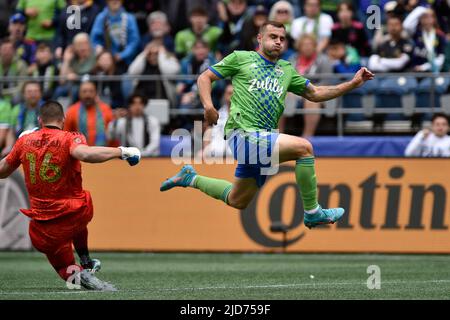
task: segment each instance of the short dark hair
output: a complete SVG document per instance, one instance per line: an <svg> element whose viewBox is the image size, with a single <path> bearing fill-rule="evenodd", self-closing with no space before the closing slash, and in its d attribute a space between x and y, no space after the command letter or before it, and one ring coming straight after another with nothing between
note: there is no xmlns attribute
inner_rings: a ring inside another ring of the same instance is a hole
<svg viewBox="0 0 450 320"><path fill-rule="evenodd" d="M80 83L80 88L85 84L92 84L97 92L97 82L93 81L89 79L82 79Z"/></svg>
<svg viewBox="0 0 450 320"><path fill-rule="evenodd" d="M129 96L129 97L127 101L127 105L129 106L133 103L134 99L138 98L141 99L141 100L145 107L146 106L148 102L148 97L143 94L139 92L136 92Z"/></svg>
<svg viewBox="0 0 450 320"><path fill-rule="evenodd" d="M403 21L402 17L400 15L394 14L389 14L391 15L387 15L386 22L386 23L390 20L399 20L401 22Z"/></svg>
<svg viewBox="0 0 450 320"><path fill-rule="evenodd" d="M192 46L193 47L194 47L199 44L209 49L209 45L208 42L207 42L203 39L201 37L197 37L195 40L195 41Z"/></svg>
<svg viewBox="0 0 450 320"><path fill-rule="evenodd" d="M39 43L39 44L36 49L36 51L38 51L42 50L47 49L51 50L51 46L48 43L43 42Z"/></svg>
<svg viewBox="0 0 450 320"><path fill-rule="evenodd" d="M449 123L449 119L447 115L443 113L436 113L434 114L433 115L431 120L433 123L436 119L440 118L444 118L447 122L448 123Z"/></svg>
<svg viewBox="0 0 450 320"><path fill-rule="evenodd" d="M29 80L25 82L22 87L22 94L24 93L27 86L30 85L37 85L41 91L42 93L42 89L41 84L39 81L35 80Z"/></svg>
<svg viewBox="0 0 450 320"><path fill-rule="evenodd" d="M203 16L208 17L208 12L202 7L194 7L190 12L189 16Z"/></svg>
<svg viewBox="0 0 450 320"><path fill-rule="evenodd" d="M355 13L355 8L352 2L351 2L347 0L345 1L340 2L337 6L337 8L336 12L339 13L339 12L342 8L343 6L347 6L348 9L354 13Z"/></svg>
<svg viewBox="0 0 450 320"><path fill-rule="evenodd" d="M263 34L269 25L277 28L281 28L285 30L286 32L286 28L284 24L279 22L273 21L266 21L260 28L259 33Z"/></svg>
<svg viewBox="0 0 450 320"><path fill-rule="evenodd" d="M39 115L43 123L47 123L55 121L62 121L64 118L64 111L63 107L58 101L50 100L48 101L47 101L41 106L39 111Z"/></svg>

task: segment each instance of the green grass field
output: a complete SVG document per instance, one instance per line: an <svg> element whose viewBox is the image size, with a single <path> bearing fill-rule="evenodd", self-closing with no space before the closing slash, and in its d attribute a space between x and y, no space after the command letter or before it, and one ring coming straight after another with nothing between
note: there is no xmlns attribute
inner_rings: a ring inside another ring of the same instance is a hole
<svg viewBox="0 0 450 320"><path fill-rule="evenodd" d="M263 300L290 299L450 299L450 255L387 255L335 254L198 254L104 253L90 254L102 261L102 271L98 274L99 278L112 282L118 287L119 291L110 293L66 289L64 282L59 279L42 254L32 252L0 252L0 300L15 299L159 299L259 299ZM370 265L378 265L381 270L381 289L368 290L367 285L368 274L366 268Z"/></svg>

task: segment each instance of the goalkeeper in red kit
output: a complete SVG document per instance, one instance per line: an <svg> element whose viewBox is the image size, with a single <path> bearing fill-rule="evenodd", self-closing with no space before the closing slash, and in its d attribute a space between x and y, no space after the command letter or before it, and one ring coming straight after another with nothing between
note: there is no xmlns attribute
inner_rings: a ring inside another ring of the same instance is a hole
<svg viewBox="0 0 450 320"><path fill-rule="evenodd" d="M80 161L91 163L99 163L118 158L125 160L131 165L136 165L140 160L141 154L137 148L125 148L91 147L87 145L85 137L79 133L63 131L64 123L64 112L62 107L58 102L48 101L41 106L39 113L40 130L24 132L18 139L9 155L0 162L0 178L6 178L22 164L31 207L30 209L21 209L21 212L31 218L29 232L32 243L35 248L46 255L50 263L62 279L69 281L75 277L71 274L75 270L81 286L87 289L98 290L115 290L114 286L97 278L94 273L99 267L99 260L90 259L88 248L88 235L87 226L93 216L93 206L90 193L82 188L81 165ZM81 266L76 265L72 244L79 255Z"/></svg>

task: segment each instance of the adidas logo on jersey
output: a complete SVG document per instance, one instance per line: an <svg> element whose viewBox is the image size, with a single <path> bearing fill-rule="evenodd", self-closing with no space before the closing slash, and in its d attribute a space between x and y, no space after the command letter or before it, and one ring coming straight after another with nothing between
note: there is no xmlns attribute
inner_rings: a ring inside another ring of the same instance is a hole
<svg viewBox="0 0 450 320"><path fill-rule="evenodd" d="M262 80L254 79L250 81L250 85L248 89L249 93L250 92L257 90L264 90L276 93L278 98L280 98L284 91L284 87L279 85L278 80L279 79L273 79L269 77L268 77L264 80Z"/></svg>

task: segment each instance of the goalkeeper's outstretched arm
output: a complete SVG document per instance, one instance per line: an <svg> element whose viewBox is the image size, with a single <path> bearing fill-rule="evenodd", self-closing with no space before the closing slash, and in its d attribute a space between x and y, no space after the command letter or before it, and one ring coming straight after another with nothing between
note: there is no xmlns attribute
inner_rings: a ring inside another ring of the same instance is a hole
<svg viewBox="0 0 450 320"><path fill-rule="evenodd" d="M118 159L127 160L130 165L136 165L140 160L141 156L141 152L137 148L131 147L120 147L116 148L108 147L101 147L82 145L80 145L72 149L71 153L72 157L79 160L83 162L92 163L102 163L114 159Z"/></svg>

